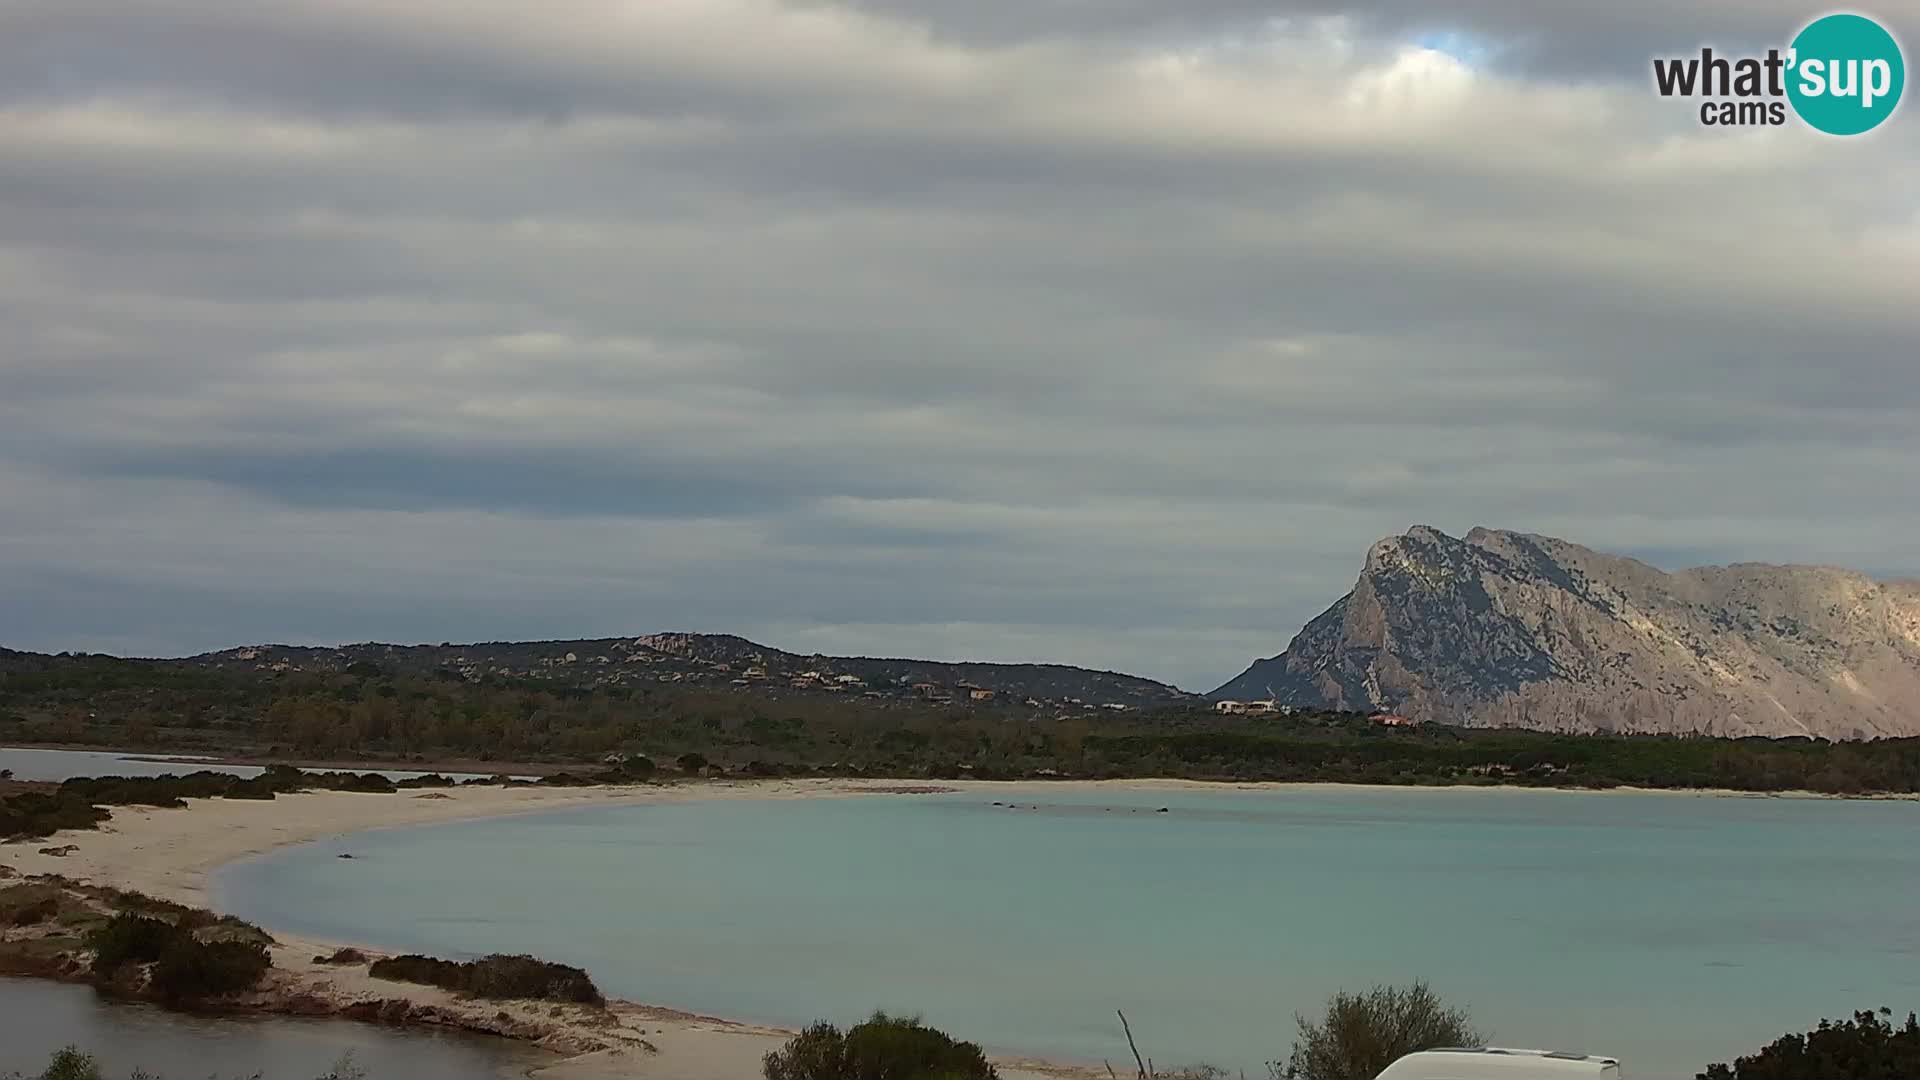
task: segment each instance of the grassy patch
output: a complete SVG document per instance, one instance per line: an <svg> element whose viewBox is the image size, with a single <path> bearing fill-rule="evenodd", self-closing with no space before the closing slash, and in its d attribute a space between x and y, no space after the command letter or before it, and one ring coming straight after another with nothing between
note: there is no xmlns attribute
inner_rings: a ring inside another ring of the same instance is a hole
<svg viewBox="0 0 1920 1080"><path fill-rule="evenodd" d="M61 915L63 892L57 886L35 883L21 883L0 889L0 926L26 926L52 920Z"/></svg>

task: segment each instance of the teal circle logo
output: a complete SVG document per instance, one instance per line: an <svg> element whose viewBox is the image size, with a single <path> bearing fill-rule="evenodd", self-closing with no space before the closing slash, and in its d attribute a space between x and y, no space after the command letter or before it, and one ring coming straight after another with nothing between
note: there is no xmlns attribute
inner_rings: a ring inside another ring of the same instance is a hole
<svg viewBox="0 0 1920 1080"><path fill-rule="evenodd" d="M1875 128L1895 112L1904 88L1906 65L1898 43L1886 29L1870 18L1845 13L1828 15L1809 24L1792 40L1787 93L1794 110L1808 125L1827 134L1845 136L1860 134Z"/></svg>

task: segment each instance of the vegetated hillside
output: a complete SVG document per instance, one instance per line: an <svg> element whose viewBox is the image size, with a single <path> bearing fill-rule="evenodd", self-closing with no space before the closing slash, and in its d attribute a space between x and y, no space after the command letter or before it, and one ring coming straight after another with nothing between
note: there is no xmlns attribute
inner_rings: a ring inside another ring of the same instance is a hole
<svg viewBox="0 0 1920 1080"><path fill-rule="evenodd" d="M1305 627L1280 655L1260 661L1213 693L1215 698L1273 697L1296 706L1393 711L1416 719L1577 732L1597 731L1862 738L1920 734L1920 582L1883 583L1840 568L1748 564L1670 572L1547 537L1477 528L1460 540L1423 525L1372 546L1355 588Z"/></svg>
<svg viewBox="0 0 1920 1080"><path fill-rule="evenodd" d="M1031 705L1006 699L961 703L803 691L759 692L673 683L578 686L543 678L467 677L443 670L414 675L358 660L339 671L276 671L83 656L42 658L29 670L0 670L0 744L58 742L161 750L256 754L271 759L440 763L472 760L545 764L574 771L619 754L621 775L735 775L852 775L906 778L1168 777L1382 783L1699 787L1863 793L1920 791L1920 738L1853 742L1548 733L1440 725L1388 726L1361 713L1326 711L1224 715L1200 703L1118 711L1088 704Z"/></svg>
<svg viewBox="0 0 1920 1080"><path fill-rule="evenodd" d="M1135 676L1054 664L1000 664L795 654L730 635L663 633L628 638L428 645L355 644L335 648L264 645L232 649L191 658L184 664L204 668L315 672L344 671L356 664L411 674L449 673L471 680L487 677L533 680L574 687L683 684L732 687L744 691L811 691L885 697L974 700L1006 697L1033 702L1144 707L1197 698L1171 686Z"/></svg>

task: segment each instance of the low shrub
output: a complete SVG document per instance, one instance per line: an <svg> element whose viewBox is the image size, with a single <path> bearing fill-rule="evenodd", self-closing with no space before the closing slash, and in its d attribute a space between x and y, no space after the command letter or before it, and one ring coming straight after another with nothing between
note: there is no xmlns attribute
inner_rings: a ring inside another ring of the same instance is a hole
<svg viewBox="0 0 1920 1080"><path fill-rule="evenodd" d="M997 1073L977 1044L959 1041L938 1030L922 1025L917 1018L896 1018L877 1012L868 1020L844 1032L828 1022L815 1023L791 1039L779 1050L767 1054L762 1064L765 1080L998 1080Z"/></svg>
<svg viewBox="0 0 1920 1080"><path fill-rule="evenodd" d="M610 770L627 778L644 779L653 776L658 768L651 758L643 755L634 755L624 759Z"/></svg>
<svg viewBox="0 0 1920 1080"><path fill-rule="evenodd" d="M153 964L148 986L166 1002L175 1003L236 992L252 987L271 964L264 933L242 921L192 909L184 909L172 920L123 910L87 934L85 944L95 952L92 971L97 980L111 980L126 964Z"/></svg>
<svg viewBox="0 0 1920 1080"><path fill-rule="evenodd" d="M391 793L397 790L394 781L379 773L368 772L359 774L334 774L340 777L336 782L326 785L338 790L368 793Z"/></svg>
<svg viewBox="0 0 1920 1080"><path fill-rule="evenodd" d="M368 956L358 949L350 947L337 948L332 954L314 957L313 963L333 965L356 965L368 963Z"/></svg>
<svg viewBox="0 0 1920 1080"><path fill-rule="evenodd" d="M231 774L202 769L185 775L80 777L68 779L51 792L31 791L0 798L0 838L45 836L66 829L93 829L108 816L107 806L134 805L174 808L184 807L187 799L220 797L265 800L281 794L314 789L388 793L397 790L395 783L380 773L308 773L292 766L272 765L256 777L244 780ZM441 786L450 783L443 778L434 778ZM435 786L421 781L412 786Z"/></svg>
<svg viewBox="0 0 1920 1080"><path fill-rule="evenodd" d="M368 972L375 977L434 986L486 999L529 999L602 1005L604 997L583 969L544 961L525 955L492 954L475 961L456 962L417 954L405 954L374 961Z"/></svg>
<svg viewBox="0 0 1920 1080"><path fill-rule="evenodd" d="M166 917L172 923L195 915L195 910L179 903L151 896L136 890L110 889L106 897L113 906L120 911ZM210 921L213 917L209 912L199 912Z"/></svg>
<svg viewBox="0 0 1920 1080"><path fill-rule="evenodd" d="M70 1045L53 1054L47 1067L36 1080L101 1080L102 1075L95 1058L79 1051L76 1047Z"/></svg>
<svg viewBox="0 0 1920 1080"><path fill-rule="evenodd" d="M56 917L60 911L60 890L50 885L23 883L0 889L0 925L24 926L36 924Z"/></svg>
<svg viewBox="0 0 1920 1080"><path fill-rule="evenodd" d="M1484 1038L1472 1028L1466 1011L1445 1005L1422 980L1408 987L1376 986L1362 993L1338 992L1329 999L1324 1016L1319 1021L1296 1015L1299 1033L1287 1063L1270 1063L1273 1080L1370 1080L1391 1063L1408 1053L1440 1047L1471 1047L1484 1045Z"/></svg>
<svg viewBox="0 0 1920 1080"><path fill-rule="evenodd" d="M253 987L272 963L265 947L255 942L198 940L191 932L179 931L170 938L154 966L150 985L165 1001L175 1003L235 993Z"/></svg>
<svg viewBox="0 0 1920 1080"><path fill-rule="evenodd" d="M224 797L230 799L270 801L276 797L275 787L272 781L263 776L237 783L224 792Z"/></svg>
<svg viewBox="0 0 1920 1080"><path fill-rule="evenodd" d="M410 789L417 788L437 788L454 786L455 782L450 778L438 773L429 773L420 776L403 779L395 782L397 787Z"/></svg>
<svg viewBox="0 0 1920 1080"><path fill-rule="evenodd" d="M51 919L59 915L60 905L56 898L48 898L40 901L15 908L11 913L8 921L11 925L20 926L34 925Z"/></svg>
<svg viewBox="0 0 1920 1080"><path fill-rule="evenodd" d="M0 799L0 839L17 837L41 838L66 829L82 830L94 828L108 817L107 811L79 797L57 793L26 792Z"/></svg>
<svg viewBox="0 0 1920 1080"><path fill-rule="evenodd" d="M494 954L471 964L468 991L476 996L491 999L531 998L576 1003L603 1004L603 997L586 972L578 968L539 960L531 956Z"/></svg>
<svg viewBox="0 0 1920 1080"><path fill-rule="evenodd" d="M175 935L181 932L172 924L164 920L122 911L87 936L87 944L95 953L92 970L96 978L109 979L127 962L140 963L157 961Z"/></svg>

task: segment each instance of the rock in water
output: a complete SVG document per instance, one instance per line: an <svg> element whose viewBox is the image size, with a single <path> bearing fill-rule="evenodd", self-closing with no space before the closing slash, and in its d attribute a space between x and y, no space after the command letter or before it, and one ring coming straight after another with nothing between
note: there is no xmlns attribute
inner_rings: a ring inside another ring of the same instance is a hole
<svg viewBox="0 0 1920 1080"><path fill-rule="evenodd" d="M1855 738L1920 734L1920 581L1878 582L1860 573L1825 567L1742 564L1670 572L1544 536L1475 528L1461 540L1421 525L1373 545L1354 589L1306 626L1280 655L1257 662L1212 694L1217 699L1274 698L1301 707L1391 711L1417 720L1575 732L1603 731Z"/></svg>

